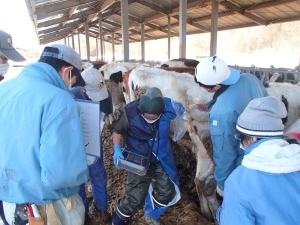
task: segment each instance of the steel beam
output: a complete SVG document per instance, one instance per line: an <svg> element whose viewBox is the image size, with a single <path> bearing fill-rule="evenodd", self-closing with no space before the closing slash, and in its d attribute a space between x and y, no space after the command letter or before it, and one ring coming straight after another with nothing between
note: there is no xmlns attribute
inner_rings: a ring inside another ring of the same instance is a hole
<svg viewBox="0 0 300 225"><path fill-rule="evenodd" d="M258 4L251 6L245 10L248 11L253 11L259 9L263 9L261 8L265 9L266 8L275 6L289 3L293 2L297 2L300 0L272 0L274 1L270 1Z"/></svg>
<svg viewBox="0 0 300 225"><path fill-rule="evenodd" d="M85 32L86 44L87 56L87 60L90 61L90 50L89 35L89 26L88 22L86 22L85 27Z"/></svg>
<svg viewBox="0 0 300 225"><path fill-rule="evenodd" d="M144 63L145 59L145 35L144 24L141 24L141 59Z"/></svg>
<svg viewBox="0 0 300 225"><path fill-rule="evenodd" d="M215 0L211 0L212 7L211 18L211 29L210 46L210 56L212 56L216 55L217 51L217 43L218 25L218 16L219 2Z"/></svg>
<svg viewBox="0 0 300 225"><path fill-rule="evenodd" d="M247 12L243 9L239 7L228 1L224 1L220 2L220 5L224 6L226 9L234 11L250 19L260 25L267 25L267 21L264 20L259 17L256 16L248 12Z"/></svg>
<svg viewBox="0 0 300 225"><path fill-rule="evenodd" d="M100 54L101 58L100 58L103 62L103 55L104 57L103 52L103 37L102 22L102 14L101 11L98 15L99 27L99 31L100 47Z"/></svg>
<svg viewBox="0 0 300 225"><path fill-rule="evenodd" d="M128 0L122 0L121 3L121 16L122 34L122 43L123 57L123 61L125 62L129 62L129 35L128 31L129 27L128 12Z"/></svg>
<svg viewBox="0 0 300 225"><path fill-rule="evenodd" d="M186 12L187 8L187 4L186 0L179 0L180 9L179 20L180 25L179 28L179 58L186 58L186 25L187 17Z"/></svg>

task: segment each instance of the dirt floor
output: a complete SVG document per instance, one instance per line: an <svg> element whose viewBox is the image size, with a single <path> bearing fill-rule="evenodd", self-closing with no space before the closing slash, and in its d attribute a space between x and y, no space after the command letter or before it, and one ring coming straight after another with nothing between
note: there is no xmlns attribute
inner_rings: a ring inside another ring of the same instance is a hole
<svg viewBox="0 0 300 225"><path fill-rule="evenodd" d="M214 223L208 221L200 215L199 202L195 187L194 180L196 169L196 160L191 150L191 149L181 147L177 144L171 141L176 165L180 182L181 200L176 204L166 210L166 212L162 215L161 220L165 225L175 225L179 224L188 225L214 225ZM114 165L112 160L113 152L113 146L111 137L110 126L105 125L103 131L104 161L108 179L107 189L108 193L109 213L113 214L115 206L118 200L123 197L125 192L126 174L126 170L117 170ZM92 202L92 193L86 190L89 204L89 218L90 220L89 225L103 225L94 210ZM143 209L135 214L130 223L132 225L145 225ZM8 74L5 75L5 82L18 75L21 71L23 67L11 67ZM89 182L87 182L85 187L89 187Z"/></svg>
<svg viewBox="0 0 300 225"><path fill-rule="evenodd" d="M167 209L165 213L162 215L161 220L165 225L175 225L179 224L188 225L213 225L214 223L206 220L200 215L199 202L195 187L194 180L196 169L196 160L191 150L192 149L183 148L171 141L176 165L180 182L181 200L173 206ZM109 213L113 214L117 201L125 195L126 171L122 169L118 171L114 166L112 158L113 154L113 146L111 136L110 126L105 125L102 133L103 137L104 155L104 159L108 180L107 186L109 207L108 209ZM90 225L103 225L96 213L93 213L92 194L86 190L88 198L90 215L89 213ZM132 217L130 224L133 225L145 225L144 216L143 210L141 210ZM88 188L89 181L86 186Z"/></svg>

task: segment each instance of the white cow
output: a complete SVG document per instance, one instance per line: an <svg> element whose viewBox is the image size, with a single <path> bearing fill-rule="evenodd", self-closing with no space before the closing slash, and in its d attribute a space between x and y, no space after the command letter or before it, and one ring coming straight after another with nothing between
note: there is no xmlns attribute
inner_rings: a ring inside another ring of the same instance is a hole
<svg viewBox="0 0 300 225"><path fill-rule="evenodd" d="M183 103L192 118L192 124L197 129L193 133L190 126L189 129L189 133L191 140L179 140L178 144L185 146L194 146L192 151L196 154L197 160L197 168L195 181L196 187L200 202L201 213L209 220L213 219L219 205L216 198L215 191L216 184L213 177L214 165L212 158L212 150L207 148L206 142L210 142L210 134L207 120L208 116L207 112L200 111L196 104L202 104L211 100L213 95L200 88L198 84L195 84L194 77L189 74L162 70L163 69L139 66L131 71L129 75L128 81L125 89L129 89L128 96L124 98L130 101L134 101L143 95L148 88L153 87L158 87L162 92L164 96Z"/></svg>
<svg viewBox="0 0 300 225"><path fill-rule="evenodd" d="M212 99L213 94L207 93L206 91L199 87L199 85L194 82L194 76L187 73L179 73L172 71L167 71L157 68L151 67L139 66L131 71L128 81L128 84L125 84L129 90L129 101L132 101L136 99L141 96L135 96L134 92L137 88L141 88L158 87L166 97L169 97L175 100L183 103L185 107L186 107L192 104L201 104L208 101Z"/></svg>
<svg viewBox="0 0 300 225"><path fill-rule="evenodd" d="M195 180L196 187L200 202L200 207L202 215L209 219L213 218L218 207L218 203L215 194L215 181L213 177L214 165L212 158L212 150L210 141L210 136L207 118L208 114L199 110L196 104L206 103L212 99L213 94L205 91L196 84L193 76L187 73L179 73L171 71L166 71L156 67L148 67L133 63L113 63L102 66L99 71L103 71L105 79L109 80L113 74L117 74L120 70L120 75L122 79L124 88L124 95L127 103L137 99L150 87L157 87L162 91L163 95L170 98L183 103L185 107L189 112L192 118L193 127L196 128L196 132L192 132L191 127L189 129L189 135L191 140L181 140L177 142L182 145L194 145L193 150L197 158L197 168ZM295 85L282 83L270 83L267 89L270 95L282 99L282 96L287 99L288 105L288 115L286 129L300 117L300 103L295 96L299 96L300 87ZM117 95L120 95L119 90Z"/></svg>
<svg viewBox="0 0 300 225"><path fill-rule="evenodd" d="M123 63L111 62L113 63L106 64L102 66L99 70L103 76L106 83L107 88L111 91L112 95L113 111L115 112L111 115L108 116L110 122L111 124L113 120L113 116L118 116L119 112L119 110L125 107L125 101L122 88L123 86L122 82L122 78L124 74L125 73L133 68L134 68L141 64L135 63Z"/></svg>
<svg viewBox="0 0 300 225"><path fill-rule="evenodd" d="M111 62L113 63L106 64L102 66L99 70L100 72L103 71L102 73L104 77L105 80L110 80L111 75L120 71L122 72L122 75L129 70L130 70L140 65L139 63L125 63Z"/></svg>
<svg viewBox="0 0 300 225"><path fill-rule="evenodd" d="M300 87L297 85L286 83L282 83L270 82L266 88L266 89L270 96L276 97L277 98L281 100L286 104L287 102L287 109L288 113L287 120L285 124L285 130L288 130L291 125L294 124L297 119L300 118L300 103L299 99L300 93ZM284 99L286 99L286 103L285 101Z"/></svg>
<svg viewBox="0 0 300 225"><path fill-rule="evenodd" d="M199 104L207 102L211 99L213 94L206 92L195 83L194 77L189 74L164 71L158 68L152 68L140 66L128 73L128 82L124 85L128 91L126 93L128 100L132 101L138 98L150 87L158 87L162 92L164 96L169 97L177 101L181 101L189 112L192 119L193 128L196 128L196 132L192 132L191 127L189 129L189 135L192 141L197 159L197 168L195 181L196 187L200 202L200 207L202 215L209 219L215 216L215 213L218 207L218 203L215 196L215 181L213 177L214 165L212 158L212 152L208 122L208 113L200 111L196 104ZM271 83L267 89L270 95L282 99L282 95L287 99L288 105L288 115L286 129L300 117L300 111L299 107L300 103L296 98L300 93L300 87L292 84L276 83ZM189 145L186 140L179 140L178 143L182 145Z"/></svg>
<svg viewBox="0 0 300 225"><path fill-rule="evenodd" d="M295 123L286 130L285 134L290 137L295 138L299 141L297 142L300 142L300 117Z"/></svg>

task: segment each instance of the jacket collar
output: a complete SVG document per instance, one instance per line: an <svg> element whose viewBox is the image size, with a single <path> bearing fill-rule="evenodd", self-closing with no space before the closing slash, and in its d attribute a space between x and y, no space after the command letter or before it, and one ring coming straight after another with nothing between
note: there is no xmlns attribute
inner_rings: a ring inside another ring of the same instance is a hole
<svg viewBox="0 0 300 225"><path fill-rule="evenodd" d="M247 148L247 155L245 155L243 160L242 165L250 169L266 172L278 174L283 173L288 173L295 172L300 170L300 145L294 144L290 144L284 140L276 138L272 138L267 140L263 139L258 142L260 143L254 143Z"/></svg>
<svg viewBox="0 0 300 225"><path fill-rule="evenodd" d="M27 76L39 78L44 80L49 83L50 83L55 86L66 91L72 95L74 97L73 93L69 90L58 73L53 67L46 63L41 62L37 62L35 63L29 64L24 67L21 74L23 76Z"/></svg>

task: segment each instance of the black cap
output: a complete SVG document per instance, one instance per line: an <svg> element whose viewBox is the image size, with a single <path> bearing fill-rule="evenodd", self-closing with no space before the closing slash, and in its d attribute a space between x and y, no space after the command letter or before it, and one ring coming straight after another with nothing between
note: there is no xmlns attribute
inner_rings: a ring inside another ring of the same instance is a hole
<svg viewBox="0 0 300 225"><path fill-rule="evenodd" d="M162 93L161 93L160 89L159 89L155 87L151 87L153 88L148 89L144 95L140 98L139 104L139 108L142 114L146 113L150 114L154 114L159 115L163 113L165 106Z"/></svg>

